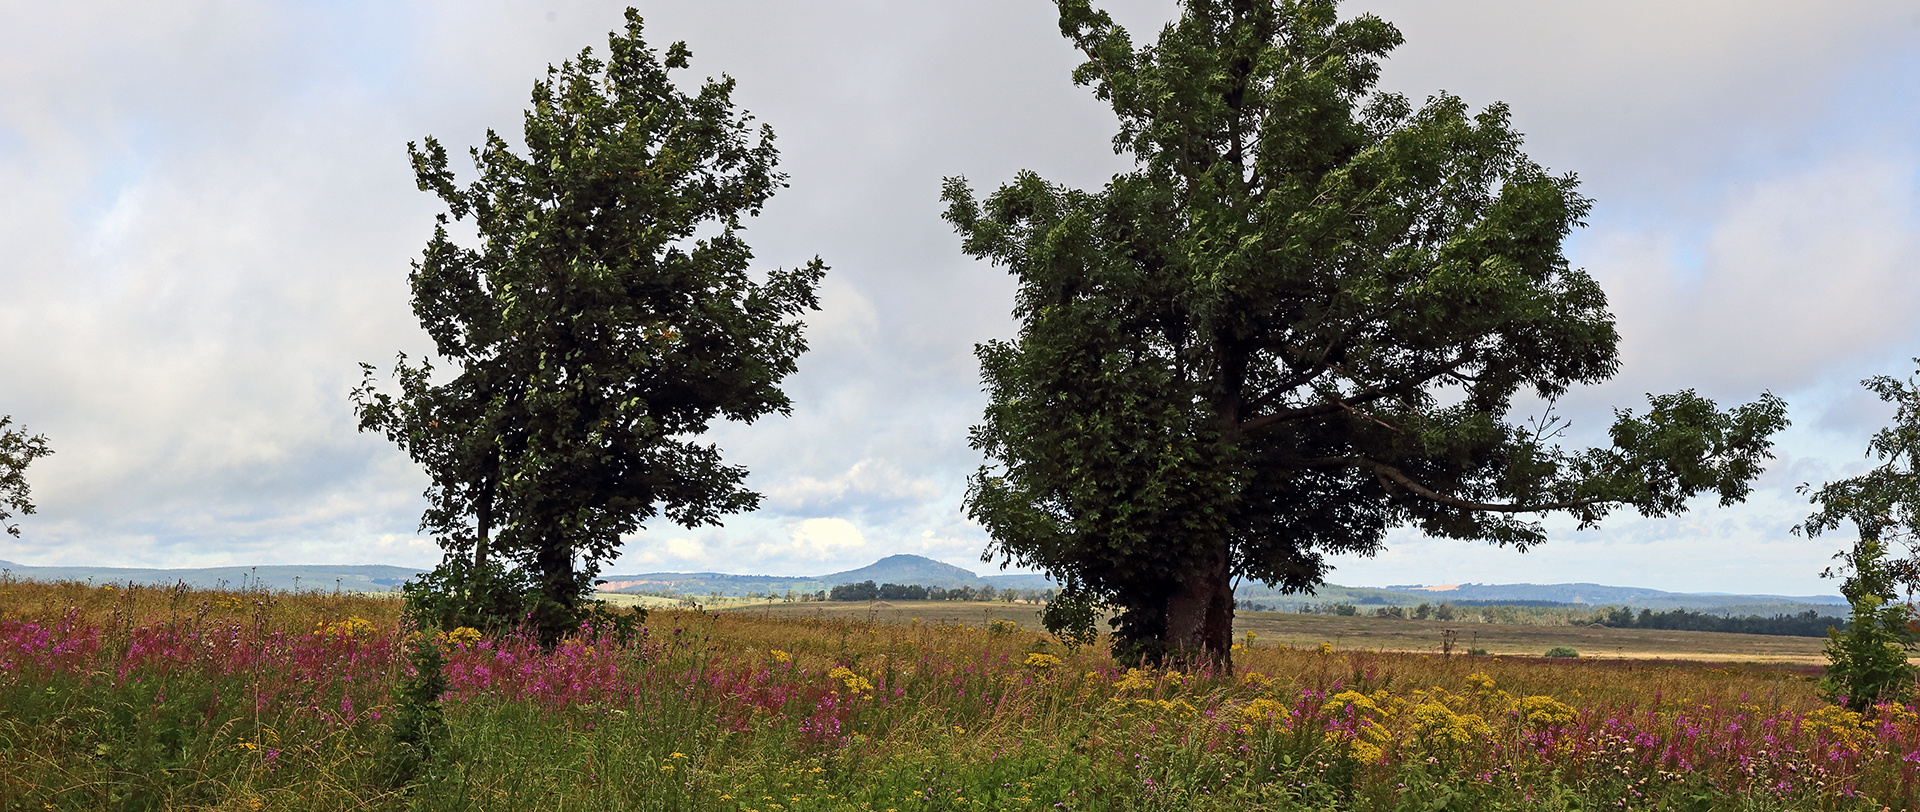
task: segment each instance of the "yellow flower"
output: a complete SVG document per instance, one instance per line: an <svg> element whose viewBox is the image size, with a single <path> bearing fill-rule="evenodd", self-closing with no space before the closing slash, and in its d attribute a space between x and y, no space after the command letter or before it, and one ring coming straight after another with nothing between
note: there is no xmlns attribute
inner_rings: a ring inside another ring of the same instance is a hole
<svg viewBox="0 0 1920 812"><path fill-rule="evenodd" d="M829 671L827 676L831 679L841 682L850 693L871 698L874 688L870 681L854 672L845 666L837 666Z"/></svg>
<svg viewBox="0 0 1920 812"><path fill-rule="evenodd" d="M1440 701L1429 700L1418 705L1413 709L1414 731L1417 737L1431 745L1467 745L1487 735L1491 730L1480 716L1471 714L1459 714Z"/></svg>
<svg viewBox="0 0 1920 812"><path fill-rule="evenodd" d="M782 650L775 649L770 651L769 654L774 661L779 664L788 664L792 661L792 657L790 653Z"/></svg>
<svg viewBox="0 0 1920 812"><path fill-rule="evenodd" d="M670 754L670 758L675 759L682 759L686 758L686 754L679 752L674 752Z"/></svg>
<svg viewBox="0 0 1920 812"><path fill-rule="evenodd" d="M1246 720L1250 722L1270 720L1277 724L1284 726L1291 715L1285 706L1271 699L1262 697L1255 699L1239 708L1239 714Z"/></svg>
<svg viewBox="0 0 1920 812"><path fill-rule="evenodd" d="M1024 665L1037 671L1047 671L1062 663L1059 657L1049 654L1036 652L1027 655Z"/></svg>
<svg viewBox="0 0 1920 812"><path fill-rule="evenodd" d="M1556 726L1571 723L1577 714L1575 709L1550 697L1544 696L1528 696L1519 700L1517 710L1523 722L1531 726Z"/></svg>
<svg viewBox="0 0 1920 812"><path fill-rule="evenodd" d="M1331 643L1322 641L1318 649L1318 653L1323 655L1332 654L1335 650Z"/></svg>
<svg viewBox="0 0 1920 812"><path fill-rule="evenodd" d="M1365 713L1378 713L1382 710L1373 698L1355 691L1349 690L1334 695L1325 702L1322 710L1326 713L1335 713L1351 705L1355 710Z"/></svg>

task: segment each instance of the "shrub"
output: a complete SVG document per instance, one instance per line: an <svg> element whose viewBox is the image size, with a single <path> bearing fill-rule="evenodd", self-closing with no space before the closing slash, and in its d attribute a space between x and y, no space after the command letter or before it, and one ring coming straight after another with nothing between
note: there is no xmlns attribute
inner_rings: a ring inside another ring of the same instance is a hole
<svg viewBox="0 0 1920 812"><path fill-rule="evenodd" d="M1827 674L1819 683L1822 696L1855 712L1863 712L1877 703L1903 701L1913 693L1916 670L1907 660L1913 641L1909 625L1913 618L1909 606L1892 599L1893 583L1885 558L1886 544L1863 533L1853 550L1839 555L1854 572L1843 584L1842 591L1851 603L1851 614L1845 630L1832 629L1825 651L1829 659Z"/></svg>
<svg viewBox="0 0 1920 812"><path fill-rule="evenodd" d="M1566 658L1577 659L1582 655L1576 650L1567 646L1558 646L1545 651L1544 656L1550 658Z"/></svg>

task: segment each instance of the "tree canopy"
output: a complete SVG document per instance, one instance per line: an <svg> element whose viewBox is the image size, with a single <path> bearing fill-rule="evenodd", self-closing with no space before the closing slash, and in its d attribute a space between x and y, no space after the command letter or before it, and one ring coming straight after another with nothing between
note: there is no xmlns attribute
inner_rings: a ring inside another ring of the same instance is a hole
<svg viewBox="0 0 1920 812"><path fill-rule="evenodd" d="M716 419L750 421L791 407L779 386L805 348L798 315L817 308L816 289L825 269L818 259L798 269L775 269L756 282L742 224L783 184L771 131L733 108L731 78L708 79L692 94L677 89L670 72L686 69L691 52L680 42L658 54L643 43L641 18L629 8L624 33L611 34L606 62L586 49L536 83L523 126L524 156L491 130L472 154L479 178L460 186L437 139L408 147L420 189L433 192L448 207L411 276L413 307L448 371L400 356L397 396L378 391L371 365L353 396L362 429L385 432L433 476L422 524L446 550L455 576L466 567L484 577L498 554L539 585L543 629L564 629L598 569L642 523L660 515L684 526L716 523L723 514L755 508L759 497L742 485L746 470L723 462L718 448L695 440ZM471 224L477 239L471 247L449 234L448 216Z"/></svg>
<svg viewBox="0 0 1920 812"><path fill-rule="evenodd" d="M1891 424L1877 431L1868 443L1867 454L1880 463L1865 473L1814 488L1802 486L1818 509L1795 530L1813 538L1848 523L1854 524L1860 536L1894 542L1911 542L1920 536L1920 384L1888 376L1874 376L1861 384L1897 409ZM1888 574L1911 589L1920 589L1920 559L1912 556L1896 565Z"/></svg>
<svg viewBox="0 0 1920 812"><path fill-rule="evenodd" d="M12 423L12 415L0 415L0 526L8 534L15 537L20 535L19 525L7 522L16 514L31 515L37 510L31 499L31 489L25 478L25 470L34 460L53 454L44 435L30 435L20 428L8 428Z"/></svg>
<svg viewBox="0 0 1920 812"><path fill-rule="evenodd" d="M1058 622L1088 623L1074 601L1113 604L1121 653L1152 661L1168 654L1225 663L1231 642L1232 582L1242 577L1301 591L1323 582L1327 553L1375 553L1391 527L1409 525L1429 535L1525 548L1546 538L1535 516L1562 511L1587 528L1623 504L1651 517L1679 512L1695 494L1714 492L1723 504L1743 499L1785 417L1783 403L1769 395L1727 412L1690 391L1650 397L1646 414L1618 411L1608 448L1562 449L1556 418L1516 419L1516 403L1551 402L1575 385L1603 382L1618 370L1617 334L1600 285L1565 259L1560 244L1589 208L1572 175L1554 175L1529 160L1502 104L1474 112L1459 98L1439 93L1422 104L1374 89L1381 59L1402 41L1394 26L1367 14L1342 21L1332 0L1188 0L1154 44L1136 47L1127 31L1083 0L1058 0L1061 31L1086 58L1072 76L1112 106L1120 125L1112 146L1136 163L1096 192L1064 188L1028 172L979 201L964 179L948 179L942 199L967 253L1005 266L1018 280L1018 337L977 347L989 406L971 441L989 460L971 480L967 511L992 534L988 556L1047 570L1068 586Z"/></svg>

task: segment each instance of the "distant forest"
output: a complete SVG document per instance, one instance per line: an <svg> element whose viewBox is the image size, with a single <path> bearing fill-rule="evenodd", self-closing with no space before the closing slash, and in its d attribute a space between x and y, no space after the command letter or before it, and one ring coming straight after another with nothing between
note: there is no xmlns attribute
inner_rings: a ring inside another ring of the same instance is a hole
<svg viewBox="0 0 1920 812"><path fill-rule="evenodd" d="M1768 617L1753 615L1743 617L1725 616L1679 609L1663 612L1642 609L1637 615L1628 607L1609 608L1597 622L1607 627L1665 630L1704 631L1789 636L1825 637L1831 627L1845 631L1846 619L1820 615L1814 610Z"/></svg>
<svg viewBox="0 0 1920 812"><path fill-rule="evenodd" d="M832 588L827 594L827 599L837 601L907 600L958 601L1017 601L1038 602L1050 598L1055 590L1011 589L997 589L990 585L979 587L964 585L953 587L906 585L888 583L876 585L871 579L863 582L842 584Z"/></svg>

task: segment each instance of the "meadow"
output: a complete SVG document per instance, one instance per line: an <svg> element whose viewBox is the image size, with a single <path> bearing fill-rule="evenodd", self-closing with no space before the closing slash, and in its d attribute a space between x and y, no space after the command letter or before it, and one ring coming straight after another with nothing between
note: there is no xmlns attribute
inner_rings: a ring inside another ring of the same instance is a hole
<svg viewBox="0 0 1920 812"><path fill-rule="evenodd" d="M364 809L1065 810L1914 809L1920 720L1911 706L1882 706L1864 718L1821 703L1804 668L1382 652L1324 642L1279 645L1256 630L1237 647L1233 674L1123 670L1098 648L1068 649L1009 616L866 618L853 613L655 611L634 635L591 628L548 651L523 635L419 634L405 627L397 601L369 596L144 588L0 581L0 809ZM443 714L445 735L417 764L397 757L396 730ZM442 701L425 706L402 690L422 683L416 652L433 652L446 682Z"/></svg>
<svg viewBox="0 0 1920 812"><path fill-rule="evenodd" d="M1585 655L1618 658L1757 663L1823 664L1825 638L1617 628L1571 623L1446 621L1364 616L1236 611L1235 635L1253 632L1262 646L1316 647L1326 641L1338 648L1441 654L1447 630L1453 631L1455 654L1478 648L1494 655L1531 656L1559 646L1571 647ZM993 602L823 602L793 603L753 603L726 604L721 610L774 618L854 619L887 624L938 623L979 626L997 619L1034 627L1039 607L1030 604Z"/></svg>

